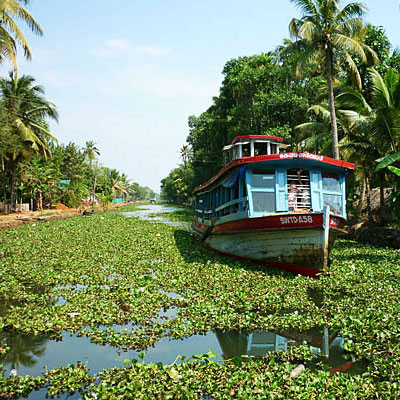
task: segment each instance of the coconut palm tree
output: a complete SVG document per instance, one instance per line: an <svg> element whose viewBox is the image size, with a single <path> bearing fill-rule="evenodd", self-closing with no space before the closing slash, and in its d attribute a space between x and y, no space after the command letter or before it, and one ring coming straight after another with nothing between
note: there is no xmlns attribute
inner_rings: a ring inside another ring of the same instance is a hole
<svg viewBox="0 0 400 400"><path fill-rule="evenodd" d="M22 46L26 58L30 60L32 56L31 51L25 37L14 20L18 19L24 21L31 30L36 34L40 36L43 35L43 30L39 24L21 4L22 3L25 5L29 3L29 0L0 0L0 64L6 59L10 60L16 70L17 66L16 61L17 45Z"/></svg>
<svg viewBox="0 0 400 400"><path fill-rule="evenodd" d="M362 18L366 9L363 3L354 2L347 4L344 8L340 8L341 0L290 0L301 9L303 15L301 19L293 18L289 26L290 36L295 41L287 41L285 47L280 51L280 56L297 53L299 57L297 67L299 72L305 70L311 66L317 67L321 65L327 81L332 138L332 152L334 158L339 158L338 136L333 85L333 78L336 72L341 69L341 65L346 64L355 84L361 90L361 79L354 60L352 56L357 55L364 63L373 63L378 61L375 52L363 43L366 31Z"/></svg>
<svg viewBox="0 0 400 400"><path fill-rule="evenodd" d="M191 150L189 146L184 144L180 150L180 155L182 159L184 164L184 168L186 169L187 165L187 163L189 160L191 156Z"/></svg>
<svg viewBox="0 0 400 400"><path fill-rule="evenodd" d="M375 69L370 68L369 73L372 84L371 103L369 104L360 92L350 89L345 90L336 98L341 105L348 108L347 112L343 110L343 115L351 126L351 134L356 136L351 138L343 147L353 152L359 158L363 158L369 163L364 165L366 172L372 173L375 168L379 175L381 191L381 210L383 214L384 200L384 195L383 191L385 175L383 169L396 161L400 160L400 77L389 68L384 78ZM396 167L392 166L389 170L396 171ZM381 162L376 167L376 160Z"/></svg>
<svg viewBox="0 0 400 400"><path fill-rule="evenodd" d="M34 154L41 154L46 160L50 155L49 143L57 139L50 134L47 121L49 118L58 121L58 113L55 105L44 98L44 89L40 86L35 84L35 80L33 77L24 75L19 79L16 72L11 72L8 79L4 79L0 80L0 93L2 105L6 110L9 116L10 129L13 136L17 140L18 144L5 155L11 174L11 207L15 207L15 187L16 171L18 163L21 159L28 159Z"/></svg>
<svg viewBox="0 0 400 400"><path fill-rule="evenodd" d="M85 146L84 152L87 157L89 161L89 166L91 170L92 167L92 163L95 158L96 158L96 154L98 157L100 154L100 152L96 145L93 141L87 141L86 144L86 148Z"/></svg>
<svg viewBox="0 0 400 400"><path fill-rule="evenodd" d="M345 115L349 123L367 126L369 131L369 139L383 157L389 154L393 155L400 150L400 76L395 73L392 69L389 68L384 78L375 69L370 68L369 73L372 84L372 97L371 104L368 104L366 100L360 92L349 89L345 90L337 96L337 100L341 103L343 107L347 106L349 110ZM388 165L392 162L396 161L392 155L390 162L385 165L381 164L382 168Z"/></svg>

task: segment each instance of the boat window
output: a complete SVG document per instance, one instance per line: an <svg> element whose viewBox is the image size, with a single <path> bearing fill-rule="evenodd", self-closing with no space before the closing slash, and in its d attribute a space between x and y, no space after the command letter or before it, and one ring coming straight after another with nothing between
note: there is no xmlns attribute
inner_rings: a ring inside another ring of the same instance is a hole
<svg viewBox="0 0 400 400"><path fill-rule="evenodd" d="M289 211L311 209L310 175L308 171L300 169L289 169L287 172L287 183L288 201Z"/></svg>
<svg viewBox="0 0 400 400"><path fill-rule="evenodd" d="M243 144L242 147L242 157L249 157L250 155L250 143L246 143L248 144Z"/></svg>
<svg viewBox="0 0 400 400"><path fill-rule="evenodd" d="M275 172L271 170L256 170L253 172L252 181L252 186L255 187L266 188L275 189Z"/></svg>
<svg viewBox="0 0 400 400"><path fill-rule="evenodd" d="M252 191L253 203L253 208L254 212L275 212L276 206L276 199L275 192L262 192Z"/></svg>
<svg viewBox="0 0 400 400"><path fill-rule="evenodd" d="M329 205L330 209L333 214L342 215L343 213L343 199L340 179L338 174L332 173L328 173L322 172L322 182L323 202L324 206Z"/></svg>
<svg viewBox="0 0 400 400"><path fill-rule="evenodd" d="M341 193L341 190L339 178L337 174L334 174L322 173L322 187L324 191L335 192Z"/></svg>
<svg viewBox="0 0 400 400"><path fill-rule="evenodd" d="M255 156L262 155L266 155L267 153L267 143L265 142L255 142L254 145L254 154Z"/></svg>
<svg viewBox="0 0 400 400"><path fill-rule="evenodd" d="M334 214L341 215L343 214L342 197L341 195L323 194L323 199L324 205L329 205L330 209L330 212Z"/></svg>

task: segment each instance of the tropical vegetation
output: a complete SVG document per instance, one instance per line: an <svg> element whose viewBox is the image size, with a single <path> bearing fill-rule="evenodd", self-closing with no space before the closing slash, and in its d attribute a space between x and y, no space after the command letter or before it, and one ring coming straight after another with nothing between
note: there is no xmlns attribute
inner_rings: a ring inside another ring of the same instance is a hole
<svg viewBox="0 0 400 400"><path fill-rule="evenodd" d="M356 165L355 174L349 177L349 208L352 213L378 219L382 222L399 219L400 211L399 151L400 133L400 93L398 84L400 77L400 53L392 47L383 27L364 25L362 17L366 7L359 3L351 3L340 9L340 2L320 0L300 0L295 2L304 14L304 18L291 20L290 31L294 41L287 40L274 51L265 54L242 57L228 61L223 70L224 79L218 96L213 98L213 104L199 116L190 116L187 143L181 148L182 164L173 170L162 181L162 196L169 200L188 204L192 202L192 190L215 174L223 166L222 148L231 142L235 136L247 134L282 136L291 151L308 151L334 157L341 156ZM373 216L370 205L372 194L380 191L380 212Z"/></svg>
<svg viewBox="0 0 400 400"><path fill-rule="evenodd" d="M27 75L19 76L17 72L16 57L18 46L22 47L25 56L31 59L31 51L26 39L15 20L22 21L36 34L42 35L43 31L39 24L24 7L30 1L0 0L0 63L8 59L14 66L14 71L10 72L8 77L1 77L0 83L0 209L15 210L19 204L28 203L33 210L51 207L59 203L75 208L84 202L93 204L99 202L106 204L120 198L124 200L148 200L156 194L150 189L131 182L127 176L112 168L108 168L99 164L100 152L93 141L87 141L85 147L81 148L73 142L66 145L60 144L50 131L50 120L57 121L59 117L56 105L46 99L44 88L37 83L34 77Z"/></svg>

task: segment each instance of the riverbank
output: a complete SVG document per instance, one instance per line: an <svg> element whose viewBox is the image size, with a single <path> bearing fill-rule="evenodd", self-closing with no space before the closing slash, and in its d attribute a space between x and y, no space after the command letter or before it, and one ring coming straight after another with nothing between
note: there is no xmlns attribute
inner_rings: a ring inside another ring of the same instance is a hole
<svg viewBox="0 0 400 400"><path fill-rule="evenodd" d="M84 215L85 209L88 214L104 212L108 210L115 210L125 206L122 204L117 204L111 205L105 208L100 206L91 207L69 208L64 206L59 208L36 211L31 211L17 212L6 214L0 214L0 229L2 229L19 226L26 224L32 224L38 222L45 222L60 219L64 219Z"/></svg>
<svg viewBox="0 0 400 400"><path fill-rule="evenodd" d="M49 221L57 219L62 219L69 218L80 215L82 211L77 209L64 209L60 210L52 209L53 210L32 211L15 213L5 214L0 214L0 229L14 227L26 224L31 224L37 222L42 222Z"/></svg>
<svg viewBox="0 0 400 400"><path fill-rule="evenodd" d="M400 313L400 257L396 251L342 240L337 241L332 253L331 274L312 279L222 257L205 249L187 232L180 228L126 217L120 213L93 214L90 218L72 218L43 224L27 225L0 231L0 344L4 372L0 379L0 398L18 398L25 394L31 400L44 398L46 394L74 392L76 397L106 399L122 397L191 399L264 398L288 399L338 398L343 399L397 398L400 375L400 328L397 317ZM266 351L260 359L221 361L233 358L233 348L242 353L251 354L253 337L275 338L264 346L278 342L281 352ZM328 331L329 352L347 361L333 366L323 360L321 328ZM34 373L29 364L32 360L40 366L40 354L56 354L56 366L47 361L50 371ZM114 359L116 370L107 365L100 374L102 353L109 360L111 350L128 352ZM198 354L193 361L170 365L179 353L187 357ZM77 351L76 360L65 346L71 341ZM96 351L86 358L81 355L92 345ZM301 363L305 367L297 377L290 377ZM364 370L351 369L359 360L363 360ZM212 346L202 340L216 336ZM177 344L181 344L176 354L170 354ZM10 377L11 369L16 369L17 377ZM77 361L88 361L87 366Z"/></svg>

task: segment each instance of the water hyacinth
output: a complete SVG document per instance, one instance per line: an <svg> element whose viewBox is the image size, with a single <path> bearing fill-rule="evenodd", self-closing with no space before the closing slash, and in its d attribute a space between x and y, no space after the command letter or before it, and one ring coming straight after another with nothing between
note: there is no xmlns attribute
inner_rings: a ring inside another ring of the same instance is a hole
<svg viewBox="0 0 400 400"><path fill-rule="evenodd" d="M338 241L331 255L331 274L313 279L223 257L204 249L185 229L126 217L119 213L107 213L87 218L81 217L18 227L0 231L0 322L4 332L33 335L47 334L57 339L65 331L88 337L96 343L145 351L166 336L178 339L214 331L233 331L242 332L265 331L281 332L290 328L300 332L323 326L343 339L343 348L352 354L355 360L365 358L369 360L368 370L362 375L352 376L345 373L329 374L324 368L306 369L291 382L289 378L292 370L313 356L307 348L291 349L287 353L269 354L261 359L216 363L208 358L175 364L173 369L163 365L134 362L126 368L115 368L93 375L84 365L76 364L45 372L41 377L17 376L0 378L0 397L18 398L38 388L45 388L50 395L75 392L85 399L108 399L129 394L133 398L248 398L316 398L323 390L332 398L396 398L400 376L400 327L398 322L400 277L398 251L369 246L350 241ZM171 308L175 311L172 318L159 318L160 313ZM7 348L0 336L0 348ZM129 329L116 329L127 324ZM181 219L188 220L185 212Z"/></svg>

